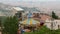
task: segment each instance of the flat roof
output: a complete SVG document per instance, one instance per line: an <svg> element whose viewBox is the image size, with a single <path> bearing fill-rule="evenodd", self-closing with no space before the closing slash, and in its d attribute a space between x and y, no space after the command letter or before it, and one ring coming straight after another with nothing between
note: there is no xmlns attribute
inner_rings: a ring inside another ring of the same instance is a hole
<svg viewBox="0 0 60 34"><path fill-rule="evenodd" d="M18 11L22 11L25 10L19 7L14 7L12 8Z"/></svg>

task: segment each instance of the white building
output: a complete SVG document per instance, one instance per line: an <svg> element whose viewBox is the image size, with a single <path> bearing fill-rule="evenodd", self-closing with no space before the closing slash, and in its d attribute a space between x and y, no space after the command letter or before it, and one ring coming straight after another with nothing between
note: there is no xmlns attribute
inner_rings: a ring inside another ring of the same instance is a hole
<svg viewBox="0 0 60 34"><path fill-rule="evenodd" d="M54 30L60 29L60 20L46 20L46 23L45 24L49 29Z"/></svg>
<svg viewBox="0 0 60 34"><path fill-rule="evenodd" d="M23 9L19 7L12 7L12 12L14 16L16 13L24 12L24 9Z"/></svg>

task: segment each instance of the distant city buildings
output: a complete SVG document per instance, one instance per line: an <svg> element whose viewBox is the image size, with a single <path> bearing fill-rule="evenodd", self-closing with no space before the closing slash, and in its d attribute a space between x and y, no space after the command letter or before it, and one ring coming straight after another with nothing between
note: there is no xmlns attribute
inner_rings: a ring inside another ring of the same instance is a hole
<svg viewBox="0 0 60 34"><path fill-rule="evenodd" d="M48 28L50 29L57 30L55 29L60 29L60 20L55 20L57 19L51 20L53 18L51 16L45 13L40 13L40 11L23 11L25 10L19 7L12 7L10 11L6 11L6 13L4 13L0 12L0 16L17 16L19 21L22 21L28 18L32 18L39 21L43 21Z"/></svg>

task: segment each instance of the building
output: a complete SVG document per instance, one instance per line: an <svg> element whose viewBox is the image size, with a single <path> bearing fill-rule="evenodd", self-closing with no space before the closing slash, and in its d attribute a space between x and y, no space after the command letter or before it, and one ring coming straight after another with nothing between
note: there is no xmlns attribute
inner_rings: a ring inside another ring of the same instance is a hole
<svg viewBox="0 0 60 34"><path fill-rule="evenodd" d="M53 18L49 15L44 13L40 13L39 17L40 15L40 20L46 21L45 20Z"/></svg>
<svg viewBox="0 0 60 34"><path fill-rule="evenodd" d="M10 8L10 10L1 10L0 12L0 16L13 16L17 13L24 12L24 10L22 8L18 7L14 7Z"/></svg>
<svg viewBox="0 0 60 34"><path fill-rule="evenodd" d="M21 13L25 11L21 8L17 7L12 7L11 12L12 10L12 15L17 15L19 17L22 15L23 14ZM19 13L20 15L18 15Z"/></svg>
<svg viewBox="0 0 60 34"><path fill-rule="evenodd" d="M20 20L24 20L24 18L26 15L27 14L23 11L25 10L19 7L13 7L12 10L14 15L16 15L19 19Z"/></svg>
<svg viewBox="0 0 60 34"><path fill-rule="evenodd" d="M26 17L26 12L24 11L25 10L19 7L12 7L11 10L6 10L0 11L0 16L3 16L7 17L12 16L17 16L19 20L25 20L24 19L24 17ZM22 18L23 18L23 19L22 19Z"/></svg>
<svg viewBox="0 0 60 34"><path fill-rule="evenodd" d="M49 19L53 18L49 15L44 13L33 13L33 18L35 18L35 19L40 21L40 20L44 21L48 19Z"/></svg>
<svg viewBox="0 0 60 34"><path fill-rule="evenodd" d="M54 30L60 29L60 20L47 20L45 21L46 23L45 24L49 29Z"/></svg>

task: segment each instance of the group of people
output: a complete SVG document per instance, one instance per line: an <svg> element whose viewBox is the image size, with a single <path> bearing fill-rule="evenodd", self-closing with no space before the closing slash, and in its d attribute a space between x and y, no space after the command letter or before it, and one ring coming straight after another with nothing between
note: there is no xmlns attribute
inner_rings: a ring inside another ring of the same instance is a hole
<svg viewBox="0 0 60 34"><path fill-rule="evenodd" d="M25 30L24 30L23 26L20 26L18 30L18 34L24 34Z"/></svg>
<svg viewBox="0 0 60 34"><path fill-rule="evenodd" d="M24 26L20 26L18 30L18 34L24 34L25 31L26 33L26 31ZM26 28L34 32L36 29L37 31L36 27L28 27ZM40 26L43 26L44 22L40 22Z"/></svg>
<svg viewBox="0 0 60 34"><path fill-rule="evenodd" d="M24 28L24 26L21 26L18 30L18 34L24 34L24 32L25 32L29 31L27 32L33 31L34 32L36 30L35 27L27 27L27 29Z"/></svg>

